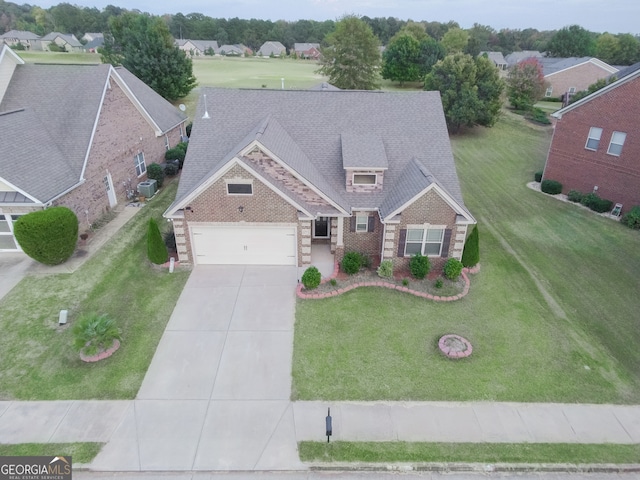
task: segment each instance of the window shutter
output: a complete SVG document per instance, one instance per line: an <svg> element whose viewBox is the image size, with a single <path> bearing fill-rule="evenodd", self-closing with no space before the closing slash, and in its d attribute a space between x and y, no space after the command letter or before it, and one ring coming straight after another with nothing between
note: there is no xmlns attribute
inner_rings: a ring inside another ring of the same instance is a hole
<svg viewBox="0 0 640 480"><path fill-rule="evenodd" d="M406 242L407 230L405 229L401 229L399 233L397 257L404 257L405 244Z"/></svg>
<svg viewBox="0 0 640 480"><path fill-rule="evenodd" d="M356 217L354 214L350 219L350 230L351 232L355 232L356 230Z"/></svg>
<svg viewBox="0 0 640 480"><path fill-rule="evenodd" d="M445 229L441 254L441 257L445 258L448 257L448 254L451 240L452 230L450 229Z"/></svg>
<svg viewBox="0 0 640 480"><path fill-rule="evenodd" d="M368 219L368 232L374 232L375 230L375 216L369 216Z"/></svg>

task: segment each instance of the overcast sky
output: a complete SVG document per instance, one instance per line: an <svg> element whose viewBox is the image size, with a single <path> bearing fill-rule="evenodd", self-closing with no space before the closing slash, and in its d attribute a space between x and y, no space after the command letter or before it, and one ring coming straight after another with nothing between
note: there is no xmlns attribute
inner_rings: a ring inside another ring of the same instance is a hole
<svg viewBox="0 0 640 480"><path fill-rule="evenodd" d="M640 33L640 0L180 0L76 0L69 2L76 5L103 8L109 4L159 15L181 13L186 14L194 12L217 18L255 18L269 20L295 20L302 19L319 20L336 19L346 14L374 17L394 17L404 20L408 19L446 22L453 19L463 28L468 28L477 23L490 26L497 30L504 28L521 29L530 27L540 30L554 30L568 25L577 24L591 31L617 33ZM45 8L58 4L61 0L46 0L36 3Z"/></svg>

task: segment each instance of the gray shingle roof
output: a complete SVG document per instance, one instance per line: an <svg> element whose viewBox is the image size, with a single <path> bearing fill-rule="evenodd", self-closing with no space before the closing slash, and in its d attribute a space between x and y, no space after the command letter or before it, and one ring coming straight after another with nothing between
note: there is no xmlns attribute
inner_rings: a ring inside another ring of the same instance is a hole
<svg viewBox="0 0 640 480"><path fill-rule="evenodd" d="M463 207L463 202L441 104L438 92L303 91L285 90L239 90L203 88L202 92L207 95L207 105L210 119L202 119L205 105L201 99L197 108L189 148L182 173L176 200L170 209L176 208L208 178L230 160L235 152L247 145L261 133L260 141L267 142L295 169L322 189L316 174L336 193L329 195L339 204L353 208L361 207L376 208L384 204L388 210L397 203L398 191L405 191L411 198L422 190L422 183L400 181L410 162L417 162L428 168L441 186ZM342 137L346 135L377 137L384 147L388 163L382 192L368 193L347 193L342 153ZM302 170L308 161L307 170Z"/></svg>
<svg viewBox="0 0 640 480"><path fill-rule="evenodd" d="M509 66L516 64L525 59L534 57L537 58L542 58L543 54L538 51L531 51L527 50L525 51L519 51L508 54L505 58Z"/></svg>
<svg viewBox="0 0 640 480"><path fill-rule="evenodd" d="M265 56L270 56L271 54L276 55L286 55L286 49L282 43L278 41L268 41L263 44L258 52L258 55Z"/></svg>
<svg viewBox="0 0 640 480"><path fill-rule="evenodd" d="M502 53L503 52L491 51L482 51L484 52L480 52L479 56L481 56L487 53L487 57L497 65L506 65L506 61Z"/></svg>
<svg viewBox="0 0 640 480"><path fill-rule="evenodd" d="M41 38L40 36L32 32L28 31L11 30L4 34L0 35L0 38L7 39L30 40L36 40Z"/></svg>
<svg viewBox="0 0 640 480"><path fill-rule="evenodd" d="M639 70L640 70L640 62L639 62L632 65L625 67L622 68L617 72L611 75L611 77L614 77L619 80Z"/></svg>
<svg viewBox="0 0 640 480"><path fill-rule="evenodd" d="M118 67L115 69L145 109L164 133L172 129L187 119L186 115L177 109L137 77L124 67Z"/></svg>
<svg viewBox="0 0 640 480"><path fill-rule="evenodd" d="M341 134L342 145L342 154L343 166L345 169L350 168L373 169L388 169L388 163L384 145L381 136L369 134L359 135L348 133Z"/></svg>
<svg viewBox="0 0 640 480"><path fill-rule="evenodd" d="M380 206L380 214L382 218L385 218L413 198L417 193L422 191L436 181L433 175L422 165L417 160L412 159L405 167L394 187L390 191Z"/></svg>
<svg viewBox="0 0 640 480"><path fill-rule="evenodd" d="M299 52L304 52L309 50L313 48L319 49L321 44L317 43L294 43L294 51Z"/></svg>
<svg viewBox="0 0 640 480"><path fill-rule="evenodd" d="M82 44L73 35L69 34L65 34L57 32L51 32L39 40L46 41L54 41L58 37L60 37L66 41L70 45L73 47L82 47Z"/></svg>
<svg viewBox="0 0 640 480"><path fill-rule="evenodd" d="M0 176L42 202L47 202L79 182L106 84L112 67L108 65L48 65L26 64L17 66L0 105L0 129L3 139L2 145L3 151L12 153L0 155ZM178 118L184 120L184 115L124 69L118 69L119 74L157 123L166 126L172 123L175 127Z"/></svg>

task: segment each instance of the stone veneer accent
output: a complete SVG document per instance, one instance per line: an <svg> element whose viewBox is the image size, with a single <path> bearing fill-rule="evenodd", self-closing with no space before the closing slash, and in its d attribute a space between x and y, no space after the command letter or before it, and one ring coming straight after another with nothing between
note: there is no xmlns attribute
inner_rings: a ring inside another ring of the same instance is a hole
<svg viewBox="0 0 640 480"><path fill-rule="evenodd" d="M348 169L346 172L346 191L352 193L366 193L378 191L383 191L384 170L354 170ZM357 185L353 183L353 178L354 174L374 174L377 176L375 184Z"/></svg>
<svg viewBox="0 0 640 480"><path fill-rule="evenodd" d="M256 147L253 151L247 154L244 158L250 162L258 171L278 181L283 183L286 188L300 196L307 204L317 206L330 206L328 202L282 166Z"/></svg>

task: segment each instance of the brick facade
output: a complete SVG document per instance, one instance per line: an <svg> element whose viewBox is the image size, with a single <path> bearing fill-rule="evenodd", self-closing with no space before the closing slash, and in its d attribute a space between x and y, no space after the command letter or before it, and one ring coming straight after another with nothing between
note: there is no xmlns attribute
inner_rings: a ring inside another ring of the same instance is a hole
<svg viewBox="0 0 640 480"><path fill-rule="evenodd" d="M104 179L107 172L111 174L113 186L118 204L127 203L126 192L128 187L135 190L138 183L146 179L146 173L139 177L136 174L134 156L143 151L147 167L152 163L164 163L165 137L156 137L155 132L127 97L115 81L110 81L110 87L106 92L84 174L85 182L53 203L57 205L63 205L74 211L79 219L81 232L89 228L89 224L93 223L110 209ZM170 146L175 146L180 140L180 127L176 127L168 133Z"/></svg>
<svg viewBox="0 0 640 480"><path fill-rule="evenodd" d="M586 102L579 106L566 112L557 121L544 172L543 179L559 180L563 186L563 194L572 189L585 193L592 192L597 185L597 195L623 205L623 213L635 205L640 205L640 126L636 118L629 113L640 111L640 76L636 78ZM611 155L607 152L612 135L614 131L627 133L620 156ZM585 148L591 126L603 129L599 145L596 151Z"/></svg>
<svg viewBox="0 0 640 480"><path fill-rule="evenodd" d="M589 62L546 76L545 79L552 88L551 97L559 97L567 92L574 86L576 92L585 90L592 84L601 79L606 78L612 73L590 62Z"/></svg>
<svg viewBox="0 0 640 480"><path fill-rule="evenodd" d="M298 264L302 266L305 256L310 264L310 251L303 250L307 245L310 249L311 229L310 222L299 221L297 209L240 166L236 165L231 168L220 178L194 199L184 210L184 221L174 221L174 230L181 227L184 238L184 243L178 241L180 237L176 233L176 243L185 245L185 251L180 257L181 262L188 263L192 262L192 251L188 225L199 224L230 224L235 223L249 225L253 224L276 223L297 226L298 236ZM252 181L252 195L227 195L227 181L241 181ZM304 242L302 238L308 238L308 245Z"/></svg>
<svg viewBox="0 0 640 480"><path fill-rule="evenodd" d="M381 255L383 229L383 225L380 220L378 213L369 211L354 211L352 217L344 219L343 226L344 252L355 251L365 254L371 257L377 257ZM365 215L371 219L367 224L373 226L373 231L359 232L355 232L355 222L356 216Z"/></svg>
<svg viewBox="0 0 640 480"><path fill-rule="evenodd" d="M392 252L392 260L396 269L409 269L410 257L397 256L400 240L400 232L410 225L420 225L424 224L437 225L444 225L446 229L451 230L451 237L447 251L442 253L442 257L429 257L433 270L441 270L448 257L454 256L459 259L464 241L460 244L455 238L460 234L459 227L463 227L466 235L466 226L456 226L456 213L442 198L436 191L430 190L401 212L399 223L388 226L385 241L385 252Z"/></svg>

